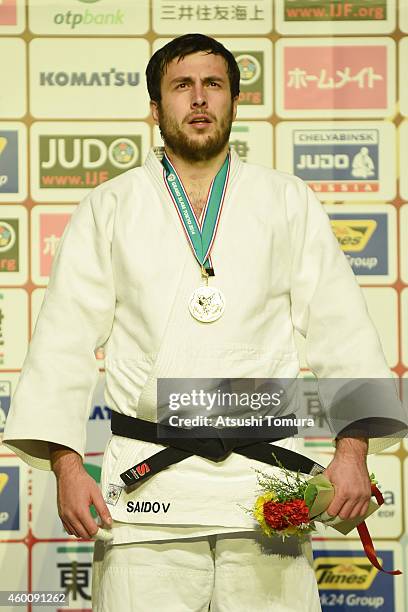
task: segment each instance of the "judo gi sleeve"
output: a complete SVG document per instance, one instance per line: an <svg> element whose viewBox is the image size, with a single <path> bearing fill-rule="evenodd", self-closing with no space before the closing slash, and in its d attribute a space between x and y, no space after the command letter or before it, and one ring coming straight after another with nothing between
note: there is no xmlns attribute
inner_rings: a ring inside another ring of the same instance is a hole
<svg viewBox="0 0 408 612"><path fill-rule="evenodd" d="M333 433L337 434L357 421L364 420L372 425L368 430L370 439L369 452L375 452L393 444L406 433L406 411L398 397L396 384L386 362L377 332L369 316L363 295L352 270L333 233L328 216L312 191L302 181L295 181L288 189L286 201L292 252L291 279L291 315L294 328L305 338L307 364L318 379L319 396ZM381 425L381 418L382 422L380 438L376 438L375 425ZM396 437L383 438L386 431L393 431ZM386 419L390 428L383 427Z"/></svg>
<svg viewBox="0 0 408 612"><path fill-rule="evenodd" d="M61 238L53 263L50 280L16 390L13 396L2 442L33 467L50 470L49 441L69 447L83 456L86 442L86 425L91 405L92 396L98 377L98 367L94 352L96 348L104 345L110 335L115 309L115 295L111 262L111 246L114 217L114 198L108 193L98 190L85 198L76 208Z"/></svg>

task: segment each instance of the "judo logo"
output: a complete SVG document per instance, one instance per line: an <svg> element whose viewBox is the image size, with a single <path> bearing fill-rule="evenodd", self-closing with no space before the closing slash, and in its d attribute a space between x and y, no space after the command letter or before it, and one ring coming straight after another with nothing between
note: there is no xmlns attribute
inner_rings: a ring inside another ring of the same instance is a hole
<svg viewBox="0 0 408 612"><path fill-rule="evenodd" d="M293 172L308 183L316 192L377 192L380 188L380 162L379 158L380 142L380 132L376 129L356 130L356 129L293 130Z"/></svg>
<svg viewBox="0 0 408 612"><path fill-rule="evenodd" d="M235 58L239 68L240 72L240 78L241 84L249 85L257 81L260 76L261 72L261 67L259 62L255 56L247 54L242 54Z"/></svg>
<svg viewBox="0 0 408 612"><path fill-rule="evenodd" d="M8 223L4 221L0 221L0 253L8 250L12 248L15 243L16 239L16 233L13 227Z"/></svg>
<svg viewBox="0 0 408 612"><path fill-rule="evenodd" d="M239 53L233 52L240 72L240 88L239 103L247 105L262 105L264 102L264 55L263 51Z"/></svg>
<svg viewBox="0 0 408 612"><path fill-rule="evenodd" d="M123 489L121 486L113 484L109 484L106 494L106 496L105 500L107 504L112 505L116 505L119 499Z"/></svg>
<svg viewBox="0 0 408 612"><path fill-rule="evenodd" d="M127 138L121 138L113 142L110 147L110 153L112 161L116 166L116 167L126 169L132 167L136 164L139 157L139 150L135 147L135 143Z"/></svg>
<svg viewBox="0 0 408 612"><path fill-rule="evenodd" d="M360 151L354 155L352 162L352 168L351 173L353 177L365 179L376 176L375 165L373 160L369 153L368 147L361 147Z"/></svg>

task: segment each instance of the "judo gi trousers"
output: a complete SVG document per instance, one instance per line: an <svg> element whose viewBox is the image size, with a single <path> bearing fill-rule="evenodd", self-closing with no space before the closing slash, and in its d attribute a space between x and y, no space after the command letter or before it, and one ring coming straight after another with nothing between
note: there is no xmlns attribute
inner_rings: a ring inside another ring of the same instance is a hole
<svg viewBox="0 0 408 612"><path fill-rule="evenodd" d="M310 541L300 544L297 538L288 538L283 542L278 538L267 538L257 532L240 532L199 537L113 545L96 542L94 555L92 601L93 612L115 612L119 609L133 612L321 612L318 590L312 564L312 554Z"/></svg>

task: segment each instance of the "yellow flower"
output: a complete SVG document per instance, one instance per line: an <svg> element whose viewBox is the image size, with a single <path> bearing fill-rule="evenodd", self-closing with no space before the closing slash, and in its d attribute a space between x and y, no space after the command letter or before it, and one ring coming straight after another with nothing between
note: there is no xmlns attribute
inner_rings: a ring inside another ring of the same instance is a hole
<svg viewBox="0 0 408 612"><path fill-rule="evenodd" d="M262 529L266 535L270 536L274 535L274 533L270 526L266 522L264 516L263 507L266 502L271 501L276 499L277 497L274 491L270 491L258 497L254 505L253 511L253 515L260 525Z"/></svg>

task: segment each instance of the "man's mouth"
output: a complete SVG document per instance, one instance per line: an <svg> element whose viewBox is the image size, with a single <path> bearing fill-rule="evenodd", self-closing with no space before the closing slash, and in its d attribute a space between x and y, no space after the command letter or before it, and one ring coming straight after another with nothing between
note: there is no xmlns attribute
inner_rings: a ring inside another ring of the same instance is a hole
<svg viewBox="0 0 408 612"><path fill-rule="evenodd" d="M204 115L195 115L189 122L189 124L205 124L212 123L211 119L208 116Z"/></svg>

